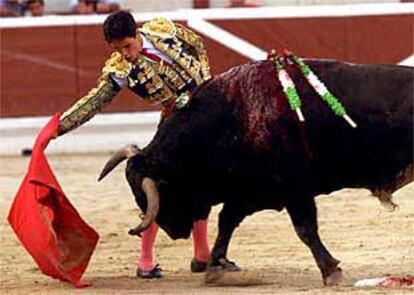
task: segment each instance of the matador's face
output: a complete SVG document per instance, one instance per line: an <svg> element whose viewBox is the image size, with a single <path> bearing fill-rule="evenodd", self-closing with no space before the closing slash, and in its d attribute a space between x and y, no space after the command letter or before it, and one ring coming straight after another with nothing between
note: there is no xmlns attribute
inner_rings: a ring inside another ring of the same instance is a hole
<svg viewBox="0 0 414 295"><path fill-rule="evenodd" d="M113 40L110 44L114 50L115 50L120 53L125 60L131 63L135 61L137 58L142 48L142 39L141 37L138 33L137 35L134 39L134 37L127 37L120 39Z"/></svg>

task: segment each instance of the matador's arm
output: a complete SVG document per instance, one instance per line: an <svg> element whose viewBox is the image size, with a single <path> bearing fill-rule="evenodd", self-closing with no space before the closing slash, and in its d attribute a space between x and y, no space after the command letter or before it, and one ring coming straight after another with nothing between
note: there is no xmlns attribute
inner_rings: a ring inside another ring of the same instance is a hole
<svg viewBox="0 0 414 295"><path fill-rule="evenodd" d="M130 70L130 65L123 61L119 54L114 53L106 63L102 75L98 81L98 85L94 88L86 95L78 100L74 105L64 112L60 119L58 133L59 136L64 134L74 129L88 121L100 111L104 105L110 102L120 90L116 82L111 79L111 75L114 74L118 77L126 78Z"/></svg>
<svg viewBox="0 0 414 295"><path fill-rule="evenodd" d="M103 105L104 105L111 101L116 94L117 94L119 90L114 88L111 82L109 76L101 78L96 88L94 88L86 95L77 101L74 105L64 112L60 119L58 133L59 136L64 134L74 129L88 121L100 111Z"/></svg>

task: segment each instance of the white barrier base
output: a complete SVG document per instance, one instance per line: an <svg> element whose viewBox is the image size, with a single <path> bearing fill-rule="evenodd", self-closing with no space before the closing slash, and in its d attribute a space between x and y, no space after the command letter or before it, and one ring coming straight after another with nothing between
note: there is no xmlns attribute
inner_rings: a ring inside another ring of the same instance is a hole
<svg viewBox="0 0 414 295"><path fill-rule="evenodd" d="M127 113L107 114L97 115L89 122L67 134L57 138L50 143L47 149L47 154L82 153L109 152L116 150L128 144L134 143L142 147L148 144L154 135L160 118L160 112L141 112L137 113ZM12 118L0 119L0 156L12 156L21 155L23 150L32 148L37 135L43 126L44 127L51 117L28 117L23 118Z"/></svg>

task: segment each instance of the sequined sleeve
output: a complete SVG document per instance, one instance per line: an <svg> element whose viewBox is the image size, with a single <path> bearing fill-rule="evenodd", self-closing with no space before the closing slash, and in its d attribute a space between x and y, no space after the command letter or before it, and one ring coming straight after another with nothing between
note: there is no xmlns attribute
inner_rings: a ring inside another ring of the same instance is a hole
<svg viewBox="0 0 414 295"><path fill-rule="evenodd" d="M117 93L118 93L119 89L116 89L110 80L109 76L103 76L99 81L97 87L93 88L88 94L81 98L61 116L60 120L59 125L58 135L62 135L74 129L83 124L89 120L99 112L104 105L110 102Z"/></svg>
<svg viewBox="0 0 414 295"><path fill-rule="evenodd" d="M111 57L106 62L102 70L102 75L98 81L97 86L91 90L90 90L88 94L81 98L60 117L58 135L62 135L74 129L88 121L100 111L104 105L110 102L120 90L116 82L112 80L111 76L115 75L117 77L122 78L126 78L131 70L131 65L122 59L121 55L117 53L113 53Z"/></svg>

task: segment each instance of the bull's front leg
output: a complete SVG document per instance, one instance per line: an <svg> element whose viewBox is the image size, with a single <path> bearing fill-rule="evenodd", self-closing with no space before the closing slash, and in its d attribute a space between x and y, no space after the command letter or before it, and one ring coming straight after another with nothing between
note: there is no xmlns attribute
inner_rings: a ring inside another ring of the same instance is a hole
<svg viewBox="0 0 414 295"><path fill-rule="evenodd" d="M318 234L317 213L316 205L313 197L301 198L301 201L289 203L286 207L291 218L296 232L299 237L310 249L322 274L324 284L329 286L336 285L339 283L342 277L342 271L340 267L338 267L340 261L336 260L328 251L323 244Z"/></svg>
<svg viewBox="0 0 414 295"><path fill-rule="evenodd" d="M213 248L211 252L210 258L205 278L205 283L212 283L222 277L226 271L238 271L241 269L234 263L227 259L227 252L231 237L235 229L245 217L241 210L237 210L235 204L225 204L219 215L218 228L219 228L217 237Z"/></svg>

